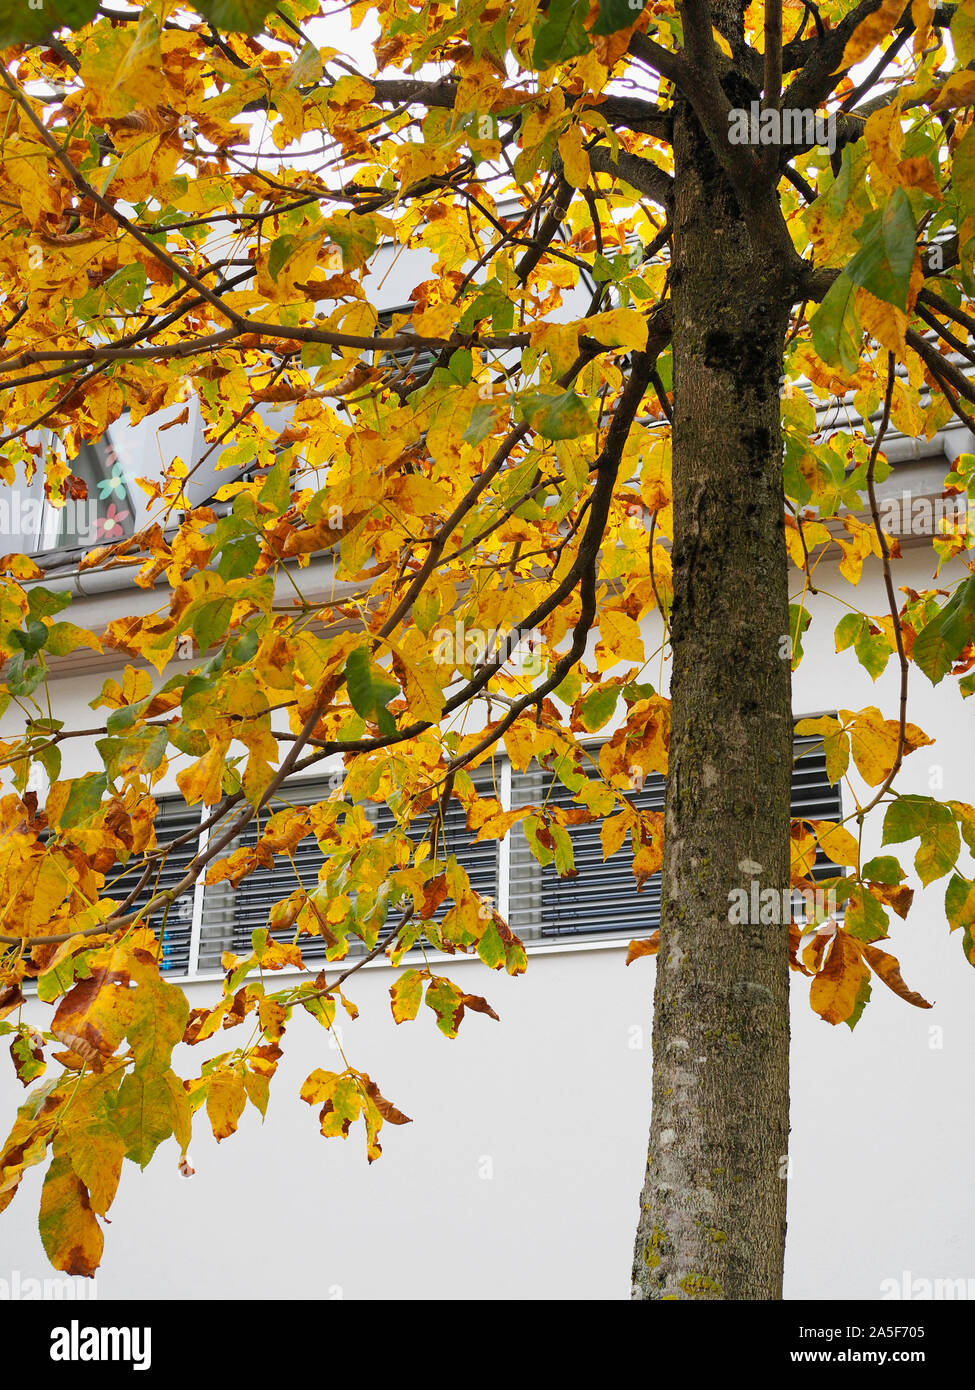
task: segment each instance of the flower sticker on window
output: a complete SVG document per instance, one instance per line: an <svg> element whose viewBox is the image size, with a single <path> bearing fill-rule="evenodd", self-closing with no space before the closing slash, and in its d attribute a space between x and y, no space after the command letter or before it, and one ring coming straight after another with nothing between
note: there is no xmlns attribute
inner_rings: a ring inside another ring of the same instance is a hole
<svg viewBox="0 0 975 1390"><path fill-rule="evenodd" d="M109 505L106 515L97 519L96 539L103 540L121 537L125 534L122 523L131 515L127 510L117 512L114 503Z"/></svg>
<svg viewBox="0 0 975 1390"><path fill-rule="evenodd" d="M106 478L99 481L97 485L99 497L105 499L113 495L121 499L125 498L127 494L125 479L117 461L114 461L110 475Z"/></svg>

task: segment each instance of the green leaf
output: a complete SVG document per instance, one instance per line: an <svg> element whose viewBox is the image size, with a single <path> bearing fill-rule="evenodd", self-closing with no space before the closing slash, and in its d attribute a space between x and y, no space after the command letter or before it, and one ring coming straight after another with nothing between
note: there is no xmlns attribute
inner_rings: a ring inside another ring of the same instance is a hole
<svg viewBox="0 0 975 1390"><path fill-rule="evenodd" d="M554 859L556 871L560 877L574 877L578 874L574 866L574 855L571 837L567 829L553 824L550 829L554 845Z"/></svg>
<svg viewBox="0 0 975 1390"><path fill-rule="evenodd" d="M975 127L970 126L954 152L952 163L952 188L964 213L970 215L975 214ZM956 21L965 13L959 5L952 23L952 30ZM975 15L967 18L969 24L975 27Z"/></svg>
<svg viewBox="0 0 975 1390"><path fill-rule="evenodd" d="M851 891L847 902L843 924L846 931L852 936L863 941L870 942L885 938L888 934L889 924L887 915L880 903L870 892L858 884Z"/></svg>
<svg viewBox="0 0 975 1390"><path fill-rule="evenodd" d="M224 32L243 32L249 34L256 34L263 28L265 17L275 9L276 0L193 0L193 7L208 19L215 28Z"/></svg>
<svg viewBox="0 0 975 1390"><path fill-rule="evenodd" d="M35 660L28 660L23 652L17 652L10 660L4 672L4 683L9 694L18 697L31 696L46 675L46 666L42 658Z"/></svg>
<svg viewBox="0 0 975 1390"><path fill-rule="evenodd" d="M98 639L89 631L69 622L60 622L52 625L48 630L46 648L52 656L65 656L83 645L98 650Z"/></svg>
<svg viewBox="0 0 975 1390"><path fill-rule="evenodd" d="M855 285L848 275L841 273L830 288L810 322L813 344L817 353L824 362L840 366L850 374L856 371L859 360L862 333L855 305Z"/></svg>
<svg viewBox="0 0 975 1390"><path fill-rule="evenodd" d="M861 873L864 880L887 885L896 885L901 883L905 877L905 873L898 860L892 856L878 856L869 860L863 867Z"/></svg>
<svg viewBox="0 0 975 1390"><path fill-rule="evenodd" d="M97 12L99 0L44 0L43 6L31 6L27 0L11 0L0 12L0 48L15 44L35 44L63 27L76 32L90 22Z"/></svg>
<svg viewBox="0 0 975 1390"><path fill-rule="evenodd" d="M260 555L260 545L255 537L249 536L230 542L223 546L217 568L217 573L226 581L244 577L249 574L253 573Z"/></svg>
<svg viewBox="0 0 975 1390"><path fill-rule="evenodd" d="M425 1004L436 1012L438 1028L449 1038L455 1038L464 1011L463 1002L463 994L459 987L446 977L432 977L426 990Z"/></svg>
<svg viewBox="0 0 975 1390"><path fill-rule="evenodd" d="M400 693L398 685L372 664L367 648L359 647L349 654L345 666L344 673L351 703L357 713L377 724L382 734L396 734L396 724L385 706Z"/></svg>
<svg viewBox="0 0 975 1390"><path fill-rule="evenodd" d="M477 954L490 969L499 969L505 964L507 956L505 944L493 917L476 944Z"/></svg>
<svg viewBox="0 0 975 1390"><path fill-rule="evenodd" d="M109 278L101 288L110 301L118 308L127 312L135 312L142 303L146 288L147 274L145 266L139 261L122 267Z"/></svg>
<svg viewBox="0 0 975 1390"><path fill-rule="evenodd" d="M544 438L552 440L573 439L592 432L594 427L584 399L575 392L568 390L561 393L530 392L521 398L518 411L519 418L525 421Z"/></svg>
<svg viewBox="0 0 975 1390"><path fill-rule="evenodd" d="M803 655L802 638L811 620L811 614L801 605L789 604L789 624L792 653L792 669L795 670L801 661Z"/></svg>
<svg viewBox="0 0 975 1390"><path fill-rule="evenodd" d="M947 873L954 865L960 852L961 840L957 824L949 807L931 798L917 795L905 795L899 797L889 806L885 815L882 844L897 843L920 837L921 843L915 857L915 866L924 886Z"/></svg>
<svg viewBox="0 0 975 1390"><path fill-rule="evenodd" d="M318 227L317 231L324 231L340 249L344 269L353 269L362 266L375 251L382 235L380 225L373 216L358 214L343 214L327 220Z"/></svg>
<svg viewBox="0 0 975 1390"><path fill-rule="evenodd" d="M598 17L590 32L595 35L608 35L630 26L638 19L644 7L643 0L597 0L599 11Z"/></svg>
<svg viewBox="0 0 975 1390"><path fill-rule="evenodd" d="M935 685L939 683L966 646L975 639L975 575L962 583L936 616L926 624L916 638L912 652L913 660Z"/></svg>
<svg viewBox="0 0 975 1390"><path fill-rule="evenodd" d="M146 772L154 771L161 765L169 739L169 728L142 727L125 738L106 737L96 741L96 747L104 763L109 779L116 781L128 767L134 766Z"/></svg>
<svg viewBox="0 0 975 1390"><path fill-rule="evenodd" d="M153 975L148 975L140 980L135 992L135 1005L131 1021L125 1035L131 1045L137 1073L150 1072L160 1073L166 1070L174 1048L183 1036L190 1010L189 1002L182 990Z"/></svg>
<svg viewBox="0 0 975 1390"><path fill-rule="evenodd" d="M541 867L545 867L553 861L553 851L539 839L539 830L543 823L542 818L536 815L528 815L523 822L523 832L533 855Z"/></svg>
<svg viewBox="0 0 975 1390"><path fill-rule="evenodd" d="M449 359L448 370L460 386L467 386L472 379L473 363L472 353L467 348L459 348L454 351Z"/></svg>
<svg viewBox="0 0 975 1390"><path fill-rule="evenodd" d="M137 703L123 706L110 712L106 720L106 733L112 737L131 727L145 710L153 698L151 694Z"/></svg>
<svg viewBox="0 0 975 1390"><path fill-rule="evenodd" d="M61 830L72 828L91 818L98 810L107 787L107 779L105 774L89 774L74 780L58 825Z"/></svg>
<svg viewBox="0 0 975 1390"><path fill-rule="evenodd" d="M587 52L591 45L582 22L589 10L588 0L552 0L544 19L535 32L535 41L532 56L532 68L542 70Z"/></svg>
<svg viewBox="0 0 975 1390"><path fill-rule="evenodd" d="M465 442L472 445L480 443L494 431L503 415L507 410L507 406L485 404L476 405L471 412L470 422L462 437Z"/></svg>
<svg viewBox="0 0 975 1390"><path fill-rule="evenodd" d="M975 921L975 883L957 874L953 874L946 889L945 904L946 917L952 930L962 927L969 931Z"/></svg>
<svg viewBox="0 0 975 1390"><path fill-rule="evenodd" d="M580 721L586 731L592 733L603 727L614 714L620 693L618 685L592 689L580 702L578 712Z"/></svg>
<svg viewBox="0 0 975 1390"><path fill-rule="evenodd" d="M259 496L259 501L272 507L279 516L290 507L291 498L290 479L291 459L289 451L282 451L266 476Z"/></svg>
<svg viewBox="0 0 975 1390"><path fill-rule="evenodd" d="M902 187L897 186L882 208L869 216L855 234L862 243L861 248L846 267L845 274L853 283L865 289L875 297L906 311L916 245L916 223L907 194Z"/></svg>
<svg viewBox="0 0 975 1390"><path fill-rule="evenodd" d="M54 1268L74 1276L92 1277L101 1260L104 1242L103 1232L88 1200L88 1192L74 1170L67 1153L56 1152L48 1169L42 1190L38 1226L43 1247Z"/></svg>
<svg viewBox="0 0 975 1390"><path fill-rule="evenodd" d="M170 1079L176 1080L172 1073L167 1074L130 1072L124 1078L119 1089L116 1116L117 1127L126 1147L126 1156L144 1169L158 1146L173 1134L179 1110L179 1102Z"/></svg>
<svg viewBox="0 0 975 1390"><path fill-rule="evenodd" d="M47 640L49 630L46 625L38 621L28 621L25 630L15 630L10 633L10 640L29 657L34 655L43 648Z"/></svg>
<svg viewBox="0 0 975 1390"><path fill-rule="evenodd" d="M53 616L70 605L72 598L70 593L51 591L41 586L29 590L28 601L28 613L31 618L36 619Z"/></svg>
<svg viewBox="0 0 975 1390"><path fill-rule="evenodd" d="M226 595L203 601L197 608L192 619L191 626L196 642L201 652L206 652L225 637L231 618L234 606L234 599Z"/></svg>
<svg viewBox="0 0 975 1390"><path fill-rule="evenodd" d="M892 653L890 646L882 632L872 630L872 624L866 616L858 613L847 613L838 623L835 630L835 646L837 652L843 651L852 645L858 660L874 681L882 674Z"/></svg>
<svg viewBox="0 0 975 1390"><path fill-rule="evenodd" d="M278 236L271 244L268 253L268 272L272 279L276 280L280 272L291 258L300 240L297 236L290 234Z"/></svg>
<svg viewBox="0 0 975 1390"><path fill-rule="evenodd" d="M858 990L853 1010L848 1018L843 1020L852 1031L855 1027L871 997L871 980L868 976L863 978Z"/></svg>

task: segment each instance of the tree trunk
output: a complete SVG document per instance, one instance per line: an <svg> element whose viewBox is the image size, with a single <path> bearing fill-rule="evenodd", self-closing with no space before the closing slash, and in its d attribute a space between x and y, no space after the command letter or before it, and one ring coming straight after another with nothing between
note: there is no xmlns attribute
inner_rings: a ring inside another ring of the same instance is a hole
<svg viewBox="0 0 975 1390"><path fill-rule="evenodd" d="M789 881L789 816L792 740L787 573L784 540L779 384L791 297L774 264L754 252L728 184L686 102L676 109L672 290L674 358L674 567L672 719L663 870L661 942L657 960L653 1034L653 1106L648 1161L634 1260L634 1297L773 1300L781 1298L785 1227L788 1114L788 913L781 906ZM729 914L732 889L750 891L755 878L765 910Z"/></svg>

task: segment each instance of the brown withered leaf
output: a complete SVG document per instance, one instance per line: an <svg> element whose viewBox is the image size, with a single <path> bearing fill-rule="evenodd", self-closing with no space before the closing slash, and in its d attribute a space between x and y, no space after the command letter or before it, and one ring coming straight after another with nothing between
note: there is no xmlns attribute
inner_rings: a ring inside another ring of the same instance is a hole
<svg viewBox="0 0 975 1390"><path fill-rule="evenodd" d="M433 917L437 909L447 896L448 892L445 873L441 873L423 886L423 902L418 915L420 919L427 920Z"/></svg>
<svg viewBox="0 0 975 1390"><path fill-rule="evenodd" d="M129 990L130 978L128 972L95 969L89 978L76 983L61 1001L52 1021L50 1032L72 1052L85 1059L94 1070L101 1070L104 1061L115 1053L132 1019L134 1008L134 994Z"/></svg>
<svg viewBox="0 0 975 1390"><path fill-rule="evenodd" d="M875 974L896 994L905 1001L917 1007L925 1009L933 1007L920 994L909 989L901 975L898 961L892 956L867 943L859 943L859 949Z"/></svg>
<svg viewBox="0 0 975 1390"><path fill-rule="evenodd" d="M361 1073L361 1080L368 1095L385 1121L394 1125L402 1125L412 1123L411 1119L402 1112L391 1102L382 1095L377 1084L369 1078L367 1074Z"/></svg>
<svg viewBox="0 0 975 1390"><path fill-rule="evenodd" d="M23 1004L24 998L19 982L9 982L0 986L0 1019L4 1018Z"/></svg>
<svg viewBox="0 0 975 1390"><path fill-rule="evenodd" d="M630 941L625 962L627 966L640 957L655 955L659 948L659 928L647 938Z"/></svg>
<svg viewBox="0 0 975 1390"><path fill-rule="evenodd" d="M461 1008L458 1012L458 1024L461 1012L464 1008L487 1015L496 1021L501 1021L497 1013L483 997L464 993L462 997Z"/></svg>
<svg viewBox="0 0 975 1390"><path fill-rule="evenodd" d="M790 921L789 928L789 964L791 969L810 977L814 973L807 969L798 958L798 951L802 936L802 932L794 921Z"/></svg>
<svg viewBox="0 0 975 1390"><path fill-rule="evenodd" d="M186 406L178 415L171 420L159 426L159 431L164 431L180 425L185 424L188 420L190 410Z"/></svg>
<svg viewBox="0 0 975 1390"><path fill-rule="evenodd" d="M893 909L902 919L906 919L914 897L914 890L906 885L889 885L869 880L867 885L873 894Z"/></svg>

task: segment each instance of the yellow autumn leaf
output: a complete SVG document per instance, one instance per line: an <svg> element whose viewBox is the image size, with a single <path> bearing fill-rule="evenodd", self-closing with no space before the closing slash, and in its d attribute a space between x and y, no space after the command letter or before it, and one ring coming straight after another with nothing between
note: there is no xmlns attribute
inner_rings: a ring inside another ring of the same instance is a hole
<svg viewBox="0 0 975 1390"><path fill-rule="evenodd" d="M824 964L813 979L810 989L810 1004L814 1011L826 1021L835 1025L846 1021L853 1015L861 987L870 973L861 956L860 943L854 941L842 928L838 928L834 937Z"/></svg>
<svg viewBox="0 0 975 1390"><path fill-rule="evenodd" d="M547 353L550 360L553 377L559 377L573 365L578 355L578 342L580 326L578 323L544 323L531 325L530 334L531 346Z"/></svg>
<svg viewBox="0 0 975 1390"><path fill-rule="evenodd" d="M810 822L820 846L832 862L842 866L857 867L859 863L859 851L857 842L853 835L842 826L833 822L823 821Z"/></svg>
<svg viewBox="0 0 975 1390"><path fill-rule="evenodd" d="M632 812L623 811L618 814L604 820L600 832L601 845L604 861L608 859L620 849L631 826L633 819Z"/></svg>
<svg viewBox="0 0 975 1390"><path fill-rule="evenodd" d="M931 109L936 112L943 110L975 105L975 72L962 72L949 77L942 87L937 99L933 103Z"/></svg>
<svg viewBox="0 0 975 1390"><path fill-rule="evenodd" d="M605 345L641 351L646 347L648 336L648 326L645 316L636 310L623 308L597 314L586 320L585 331L599 342Z"/></svg>
<svg viewBox="0 0 975 1390"><path fill-rule="evenodd" d="M881 187L888 189L898 183L898 167L903 147L904 135L901 123L900 103L896 101L869 115L864 127L864 136L875 165L884 177Z"/></svg>
<svg viewBox="0 0 975 1390"><path fill-rule="evenodd" d="M905 0L882 0L881 6L859 24L848 41L837 71L851 67L865 57L889 34L904 11Z"/></svg>
<svg viewBox="0 0 975 1390"><path fill-rule="evenodd" d="M573 124L560 135L558 141L558 148L562 158L567 181L573 186L580 189L587 187L591 178L590 158L584 148L584 134L579 124Z"/></svg>
<svg viewBox="0 0 975 1390"><path fill-rule="evenodd" d="M209 1076L206 1089L206 1110L214 1135L218 1142L234 1133L246 1103L246 1093L243 1078L237 1071L223 1068Z"/></svg>
<svg viewBox="0 0 975 1390"><path fill-rule="evenodd" d="M601 637L596 649L596 668L602 671L621 661L643 662L645 658L644 645L639 623L624 613L614 610L607 610L600 614L599 625Z"/></svg>
<svg viewBox="0 0 975 1390"><path fill-rule="evenodd" d="M201 801L206 805L213 805L220 799L222 792L222 780L225 764L225 750L217 745L190 767L177 774L177 783L184 798L191 805Z"/></svg>
<svg viewBox="0 0 975 1390"><path fill-rule="evenodd" d="M895 761L898 743L898 723L894 720L885 720L877 707L868 707L857 714L843 710L839 711L840 718L849 726L854 763L864 780L871 786L879 785L888 775Z"/></svg>
<svg viewBox="0 0 975 1390"><path fill-rule="evenodd" d="M452 332L464 309L463 304L440 303L414 315L412 322L416 332L421 336L435 338L448 338Z"/></svg>
<svg viewBox="0 0 975 1390"><path fill-rule="evenodd" d="M790 850L791 856L790 871L792 878L805 878L810 872L816 860L816 838L804 822L797 821L792 824L790 832Z"/></svg>
<svg viewBox="0 0 975 1390"><path fill-rule="evenodd" d="M928 0L911 0L911 16L915 29L913 40L913 49L915 54L921 54L924 50L932 24L934 15L934 9Z"/></svg>
<svg viewBox="0 0 975 1390"><path fill-rule="evenodd" d="M57 1149L47 1172L41 1194L39 1228L43 1246L53 1267L73 1276L93 1277L100 1263L104 1244L104 1235L89 1201L87 1190L74 1170L67 1154Z"/></svg>

